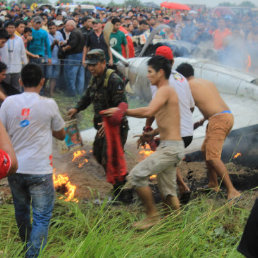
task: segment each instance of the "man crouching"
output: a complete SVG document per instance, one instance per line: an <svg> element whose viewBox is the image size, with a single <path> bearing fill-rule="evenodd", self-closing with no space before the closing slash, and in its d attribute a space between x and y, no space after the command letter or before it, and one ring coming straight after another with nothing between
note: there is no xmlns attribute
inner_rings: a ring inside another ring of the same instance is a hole
<svg viewBox="0 0 258 258"><path fill-rule="evenodd" d="M176 167L183 155L184 146L180 134L180 119L178 99L176 92L169 84L168 79L171 72L171 66L168 60L161 56L153 56L148 62L148 79L150 80L151 84L157 86L157 92L155 98L150 102L149 106L135 109L128 109L124 115L141 118L155 117L158 127L155 131L155 135L160 134L161 142L156 152L135 166L129 173L128 179L135 188L146 209L147 218L134 224L135 227L139 229L146 229L156 224L159 220L159 216L156 208L154 202L151 189L149 186L148 181L150 175L157 174L158 185L164 201L168 205L174 209L179 209L180 205L176 191ZM112 108L105 111L105 115L112 116L117 110L117 108Z"/></svg>

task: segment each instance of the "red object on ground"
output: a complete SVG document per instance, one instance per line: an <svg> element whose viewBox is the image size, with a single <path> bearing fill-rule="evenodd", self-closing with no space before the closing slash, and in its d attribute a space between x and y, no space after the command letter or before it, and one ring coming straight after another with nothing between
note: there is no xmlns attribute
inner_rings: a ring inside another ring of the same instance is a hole
<svg viewBox="0 0 258 258"><path fill-rule="evenodd" d="M107 162L106 173L107 181L113 185L118 182L124 181L127 171L126 163L124 155L124 151L121 142L120 133L120 129L121 121L128 107L127 103L120 103L118 107L118 111L114 113L112 117L103 116L104 127L107 145ZM103 114L102 110L99 114Z"/></svg>
<svg viewBox="0 0 258 258"><path fill-rule="evenodd" d="M159 5L162 7L164 7L169 9L180 10L191 10L189 6L184 4L175 3L171 2L164 2Z"/></svg>
<svg viewBox="0 0 258 258"><path fill-rule="evenodd" d="M132 38L128 35L128 31L121 26L120 26L119 30L123 32L125 34L128 46L129 52L129 58L131 58L135 57L135 52L133 43ZM122 45L122 54L126 59L126 54L125 47L126 46Z"/></svg>
<svg viewBox="0 0 258 258"><path fill-rule="evenodd" d="M10 169L11 165L11 161L9 156L5 151L1 150L0 151L0 179L1 179L7 176L8 173Z"/></svg>

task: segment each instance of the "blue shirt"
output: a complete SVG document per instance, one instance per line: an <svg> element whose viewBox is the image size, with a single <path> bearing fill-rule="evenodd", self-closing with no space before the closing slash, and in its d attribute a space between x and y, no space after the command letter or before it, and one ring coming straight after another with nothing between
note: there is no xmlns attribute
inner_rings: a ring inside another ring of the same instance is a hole
<svg viewBox="0 0 258 258"><path fill-rule="evenodd" d="M51 46L54 40L58 40L60 42L64 41L63 37L61 33L62 32L56 31L56 34L55 35L51 35L50 32L48 35L50 43L50 47ZM60 60L58 58L58 47L59 46L55 45L52 51L52 64L59 64L60 62Z"/></svg>
<svg viewBox="0 0 258 258"><path fill-rule="evenodd" d="M48 58L51 58L51 51L48 34L46 31L40 28L39 30L36 30L32 28L32 35L33 39L28 44L28 51L36 55L39 55L43 57L45 56L45 53L47 53Z"/></svg>

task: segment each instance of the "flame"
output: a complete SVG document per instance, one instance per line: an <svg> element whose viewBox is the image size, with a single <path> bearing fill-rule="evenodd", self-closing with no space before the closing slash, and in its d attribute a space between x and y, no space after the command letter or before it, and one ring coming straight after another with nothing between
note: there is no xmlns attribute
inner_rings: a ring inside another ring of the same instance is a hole
<svg viewBox="0 0 258 258"><path fill-rule="evenodd" d="M233 158L235 159L243 155L240 153L236 153L238 154L235 154Z"/></svg>
<svg viewBox="0 0 258 258"><path fill-rule="evenodd" d="M53 175L53 180L55 189L65 189L62 191L65 191L64 194L67 198L64 200L68 202L69 201L78 202L78 199L74 198L75 193L76 189L76 186L72 184L71 183L69 178L67 175L61 174L56 175L55 172L56 171L54 168ZM60 199L63 199L63 197L60 197Z"/></svg>
<svg viewBox="0 0 258 258"><path fill-rule="evenodd" d="M154 151L152 151L149 145L150 144L146 144L146 146L144 147L142 146L139 148L143 149L139 151L139 154L143 155L143 159L144 159L152 154Z"/></svg>
<svg viewBox="0 0 258 258"><path fill-rule="evenodd" d="M86 154L86 151L84 150L77 150L79 151L75 151L73 154L73 158L72 161L74 161L79 158Z"/></svg>
<svg viewBox="0 0 258 258"><path fill-rule="evenodd" d="M87 162L88 164L88 159L84 159L83 161L78 164L78 168L82 168Z"/></svg>
<svg viewBox="0 0 258 258"><path fill-rule="evenodd" d="M252 62L251 57L249 54L247 58L247 62L246 71L248 72L252 65Z"/></svg>
<svg viewBox="0 0 258 258"><path fill-rule="evenodd" d="M155 180L157 177L157 175L152 175L148 178L151 180Z"/></svg>

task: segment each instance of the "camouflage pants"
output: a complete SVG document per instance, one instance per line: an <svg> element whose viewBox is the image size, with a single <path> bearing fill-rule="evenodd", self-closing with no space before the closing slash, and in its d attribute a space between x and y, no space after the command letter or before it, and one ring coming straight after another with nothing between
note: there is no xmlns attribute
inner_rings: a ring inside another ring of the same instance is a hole
<svg viewBox="0 0 258 258"><path fill-rule="evenodd" d="M106 171L107 157L107 147L106 138L104 137L99 137L97 133L93 144L93 154L99 164L101 164L104 168ZM126 142L128 134L128 131L129 129L127 124L123 125L121 125L120 130L120 135L123 149Z"/></svg>

